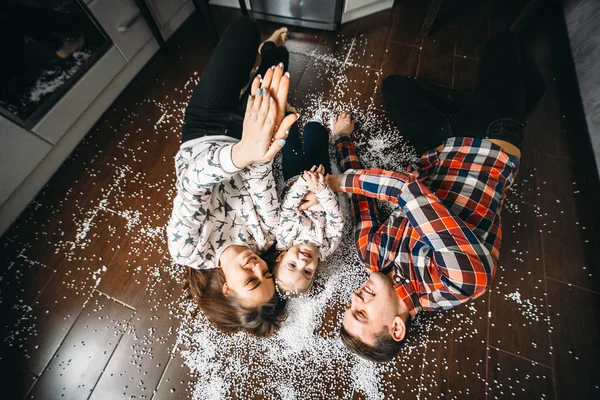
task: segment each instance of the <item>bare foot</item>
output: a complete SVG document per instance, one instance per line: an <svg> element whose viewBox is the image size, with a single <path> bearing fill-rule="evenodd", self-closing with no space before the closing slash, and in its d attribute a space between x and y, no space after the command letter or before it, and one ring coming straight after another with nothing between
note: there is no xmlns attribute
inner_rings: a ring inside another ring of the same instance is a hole
<svg viewBox="0 0 600 400"><path fill-rule="evenodd" d="M69 39L64 41L61 48L56 51L57 56L63 59L66 59L78 50L83 46L85 42L83 37L79 37L76 39Z"/></svg>
<svg viewBox="0 0 600 400"><path fill-rule="evenodd" d="M349 136L354 130L354 121L351 114L347 112L343 112L335 116L333 129L332 140L336 140L339 136Z"/></svg>
<svg viewBox="0 0 600 400"><path fill-rule="evenodd" d="M283 27L274 31L272 34L266 41L270 41L274 43L276 47L278 47L282 45L287 41L288 37L288 29L287 27Z"/></svg>

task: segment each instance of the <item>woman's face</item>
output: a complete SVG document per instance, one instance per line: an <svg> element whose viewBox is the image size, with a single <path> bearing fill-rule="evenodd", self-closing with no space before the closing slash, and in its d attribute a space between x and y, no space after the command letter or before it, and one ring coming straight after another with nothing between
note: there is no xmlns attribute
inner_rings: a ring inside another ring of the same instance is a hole
<svg viewBox="0 0 600 400"><path fill-rule="evenodd" d="M281 253L277 259L276 275L281 289L285 291L296 293L302 293L306 292L312 283L318 266L319 258L318 248L311 244L296 244L289 249Z"/></svg>
<svg viewBox="0 0 600 400"><path fill-rule="evenodd" d="M221 255L219 262L225 276L226 282L223 287L224 294L227 296L235 296L244 307L254 307L267 302L275 295L275 289L273 275L269 272L267 263L246 246L231 245Z"/></svg>

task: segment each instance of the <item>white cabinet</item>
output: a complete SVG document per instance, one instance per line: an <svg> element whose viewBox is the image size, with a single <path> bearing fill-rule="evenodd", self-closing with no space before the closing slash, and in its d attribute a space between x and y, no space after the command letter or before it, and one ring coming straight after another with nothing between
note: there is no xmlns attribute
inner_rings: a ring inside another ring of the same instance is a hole
<svg viewBox="0 0 600 400"><path fill-rule="evenodd" d="M345 3L344 13L347 13L354 10L364 7L372 5L375 3L379 2L381 0L346 0Z"/></svg>
<svg viewBox="0 0 600 400"><path fill-rule="evenodd" d="M0 147L0 183L0 205L7 200L7 199L28 176L48 153L52 147L51 145L20 127L7 119L0 117ZM0 215L3 219L9 216Z"/></svg>
<svg viewBox="0 0 600 400"><path fill-rule="evenodd" d="M346 0L341 22L344 23L376 13L393 7L394 0Z"/></svg>
<svg viewBox="0 0 600 400"><path fill-rule="evenodd" d="M84 0L89 10L102 26L114 44L47 113L29 132L0 115L0 236L4 233L33 199L105 111L157 51L160 47L133 0ZM164 37L168 38L187 18L195 9L190 0L149 0L148 4L153 13Z"/></svg>
<svg viewBox="0 0 600 400"><path fill-rule="evenodd" d="M127 61L131 60L137 53L152 37L152 33L145 21L140 11L133 0L93 0L88 4L88 8L98 20L115 45L119 50Z"/></svg>
<svg viewBox="0 0 600 400"><path fill-rule="evenodd" d="M165 40L169 38L175 31L192 13L195 9L194 5L191 0L146 0L146 1Z"/></svg>
<svg viewBox="0 0 600 400"><path fill-rule="evenodd" d="M188 0L150 0L148 3L154 14L157 22L160 27L165 26L168 22L179 10Z"/></svg>

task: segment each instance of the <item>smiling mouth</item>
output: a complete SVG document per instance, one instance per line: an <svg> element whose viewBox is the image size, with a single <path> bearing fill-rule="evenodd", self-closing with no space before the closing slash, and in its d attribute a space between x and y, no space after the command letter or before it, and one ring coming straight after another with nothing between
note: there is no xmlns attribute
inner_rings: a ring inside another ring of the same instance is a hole
<svg viewBox="0 0 600 400"><path fill-rule="evenodd" d="M257 260L257 256L255 255L250 256L247 260L246 259L245 265L249 265L251 263L255 262Z"/></svg>
<svg viewBox="0 0 600 400"><path fill-rule="evenodd" d="M367 285L366 284L363 288L363 290L367 293L372 296L375 296L375 292Z"/></svg>
<svg viewBox="0 0 600 400"><path fill-rule="evenodd" d="M303 256L309 259L312 259L312 254L306 251L299 251Z"/></svg>

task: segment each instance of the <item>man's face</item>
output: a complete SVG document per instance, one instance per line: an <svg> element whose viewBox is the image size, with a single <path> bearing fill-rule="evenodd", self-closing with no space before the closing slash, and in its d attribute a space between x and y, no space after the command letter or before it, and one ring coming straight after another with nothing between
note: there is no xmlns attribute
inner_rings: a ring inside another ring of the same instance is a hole
<svg viewBox="0 0 600 400"><path fill-rule="evenodd" d="M360 337L362 341L369 345L373 344L377 335L385 329L390 329L398 312L400 299L393 287L392 280L380 272L373 272L363 286L353 293L352 292L351 301L345 313L343 320L343 327L352 335Z"/></svg>

